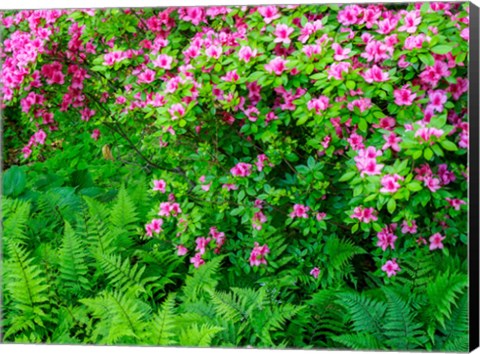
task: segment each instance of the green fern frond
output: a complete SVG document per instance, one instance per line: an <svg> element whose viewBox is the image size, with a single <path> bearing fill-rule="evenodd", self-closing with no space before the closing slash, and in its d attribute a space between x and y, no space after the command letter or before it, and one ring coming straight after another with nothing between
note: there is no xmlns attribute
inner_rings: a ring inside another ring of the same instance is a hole
<svg viewBox="0 0 480 354"><path fill-rule="evenodd" d="M387 304L388 306L383 327L385 336L388 338L385 342L391 348L403 350L416 349L426 342L425 331L421 330L422 324L416 322L415 316L410 307L408 302L395 290L391 288L384 288L383 290L387 298Z"/></svg>
<svg viewBox="0 0 480 354"><path fill-rule="evenodd" d="M217 276L219 272L221 262L225 256L219 256L206 263L199 268L194 271L193 276L187 276L186 279L185 284L182 289L183 294L181 298L185 302L194 302L198 300L201 293L212 293L217 285L218 283Z"/></svg>
<svg viewBox="0 0 480 354"><path fill-rule="evenodd" d="M174 340L176 327L175 314L175 294L170 294L161 306L160 311L156 314L147 327L148 329L147 334L145 338L148 344L152 344L157 346L161 345L165 346L170 345L177 344L176 340Z"/></svg>
<svg viewBox="0 0 480 354"><path fill-rule="evenodd" d="M469 322L468 317L469 313L468 300L468 295L466 292L460 299L457 306L454 308L450 317L445 323L445 328L441 328L439 329L442 334L441 342L444 343L437 349L442 350L446 350L450 351L451 347L454 351L463 352L464 345L458 348L454 347L464 341L468 352L468 344Z"/></svg>
<svg viewBox="0 0 480 354"><path fill-rule="evenodd" d="M26 230L28 225L31 206L29 202L25 202L20 200L5 200L3 203L3 214L4 218L3 227L3 233L4 241L11 241L20 244L26 244L27 239Z"/></svg>
<svg viewBox="0 0 480 354"><path fill-rule="evenodd" d="M196 324L194 324L189 327L181 332L179 336L179 343L181 346L202 347L209 347L215 335L224 329L221 327L204 324L200 327Z"/></svg>
<svg viewBox="0 0 480 354"><path fill-rule="evenodd" d="M93 329L91 337L92 343L101 344L135 344L139 343L139 338L143 337L146 327L149 322L151 309L148 305L140 301L131 292L123 294L117 291L106 291L101 295L93 299L83 299L79 301L87 306L88 310L92 313L93 317L99 320Z"/></svg>
<svg viewBox="0 0 480 354"><path fill-rule="evenodd" d="M347 348L357 350L381 350L385 348L375 335L368 333L357 333L353 334L345 334L338 336L330 337L335 341L343 345Z"/></svg>
<svg viewBox="0 0 480 354"><path fill-rule="evenodd" d="M145 270L145 266L141 266L136 262L132 267L130 259L126 258L123 260L120 255L112 254L103 254L99 256L99 262L112 287L117 289L122 292L125 292L129 290L134 290L143 293L147 293L146 287L147 283L157 281L157 277L144 278L143 274Z"/></svg>
<svg viewBox="0 0 480 354"><path fill-rule="evenodd" d="M111 210L110 216L110 220L112 225L122 230L132 230L132 227L138 220L136 209L134 204L128 194L127 190L123 187L119 190L117 198Z"/></svg>
<svg viewBox="0 0 480 354"><path fill-rule="evenodd" d="M450 318L452 305L454 305L457 299L459 294L463 293L468 284L468 275L446 272L442 274L438 274L436 278L427 286L427 293L431 308L432 313L435 314L435 318L441 325L443 328L445 325L445 320Z"/></svg>
<svg viewBox="0 0 480 354"><path fill-rule="evenodd" d="M338 294L338 298L337 303L345 307L350 315L352 323L352 327L355 332L374 334L372 335L381 340L383 333L382 322L387 308L386 304L380 301L369 298L366 295L352 292L350 293L344 293Z"/></svg>
<svg viewBox="0 0 480 354"><path fill-rule="evenodd" d="M59 264L61 285L60 290L64 289L72 296L80 296L91 288L90 280L88 278L88 268L86 260L87 256L83 243L76 235L73 229L67 221L66 221L62 248L60 249Z"/></svg>
<svg viewBox="0 0 480 354"><path fill-rule="evenodd" d="M9 242L5 244L10 258L5 264L4 274L5 278L5 289L10 299L8 308L4 308L5 324L6 331L4 338L6 341L12 335L18 332L28 333L33 332L42 333L46 327L44 321L48 320L48 311L49 307L48 298L48 291L49 287L41 270L35 265L35 261L26 250L16 243Z"/></svg>

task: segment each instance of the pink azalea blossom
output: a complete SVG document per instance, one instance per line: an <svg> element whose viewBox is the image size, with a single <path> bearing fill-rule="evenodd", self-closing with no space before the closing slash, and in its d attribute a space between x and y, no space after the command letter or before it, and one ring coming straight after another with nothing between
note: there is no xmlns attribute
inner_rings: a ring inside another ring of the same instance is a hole
<svg viewBox="0 0 480 354"><path fill-rule="evenodd" d="M455 176L454 172L448 170L448 168L446 164L441 164L438 166L438 170L437 172L439 177L442 184L442 185L446 185L456 180L456 176Z"/></svg>
<svg viewBox="0 0 480 354"><path fill-rule="evenodd" d="M446 237L441 235L440 233L436 233L429 238L430 244L430 245L429 249L432 250L439 249L443 249L444 247L443 243L442 242Z"/></svg>
<svg viewBox="0 0 480 354"><path fill-rule="evenodd" d="M389 75L387 72L383 72L378 66L374 65L373 64L372 68L367 70L363 76L365 80L367 83L380 82L388 81L389 79Z"/></svg>
<svg viewBox="0 0 480 354"><path fill-rule="evenodd" d="M274 34L276 37L274 41L276 43L280 43L289 44L291 41L289 37L292 33L293 33L294 29L284 24L278 24L275 29Z"/></svg>
<svg viewBox="0 0 480 354"><path fill-rule="evenodd" d="M252 48L248 46L244 46L242 47L241 47L238 53L238 55L239 59L245 62L248 62L257 55L257 50L255 49L252 50Z"/></svg>
<svg viewBox="0 0 480 354"><path fill-rule="evenodd" d="M328 70L328 79L334 78L338 80L343 80L342 73L348 73L349 70L351 66L352 65L348 62L341 62L339 63L333 63Z"/></svg>
<svg viewBox="0 0 480 354"><path fill-rule="evenodd" d="M365 208L361 206L354 208L354 212L351 216L351 218L356 219L358 219L360 222L369 223L372 221L374 221L378 220L377 215L376 217L374 208Z"/></svg>
<svg viewBox="0 0 480 354"><path fill-rule="evenodd" d="M391 227L386 227L381 230L381 231L377 233L378 243L377 241L377 246L382 248L384 252L389 246L392 250L395 249L395 244L394 244L397 238L397 237Z"/></svg>
<svg viewBox="0 0 480 354"><path fill-rule="evenodd" d="M329 98L326 96L320 96L319 98L315 99L311 99L307 104L307 108L310 110L314 109L316 114L320 114L320 111L325 111L329 106Z"/></svg>
<svg viewBox="0 0 480 354"><path fill-rule="evenodd" d="M311 275L316 279L317 279L320 273L320 269L317 267L313 268L310 272L310 276Z"/></svg>
<svg viewBox="0 0 480 354"><path fill-rule="evenodd" d="M98 129L94 129L91 135L92 139L94 139L96 141L98 140L101 134L100 130Z"/></svg>
<svg viewBox="0 0 480 354"><path fill-rule="evenodd" d="M425 185L429 188L431 192L435 192L441 188L440 184L440 180L437 178L429 177L425 177L424 182Z"/></svg>
<svg viewBox="0 0 480 354"><path fill-rule="evenodd" d="M146 69L146 70L139 74L138 77L137 83L140 84L145 83L147 84L153 82L155 78L155 73L154 71L150 69Z"/></svg>
<svg viewBox="0 0 480 354"><path fill-rule="evenodd" d="M223 188L228 190L229 191L233 190L237 190L238 188L239 187L234 184L223 184L222 187Z"/></svg>
<svg viewBox="0 0 480 354"><path fill-rule="evenodd" d="M382 193L395 193L400 188L400 184L398 183L399 179L403 181L405 179L397 174L393 174L395 175L386 175L382 177L381 182L382 186L384 187L380 189L381 194Z"/></svg>
<svg viewBox="0 0 480 354"><path fill-rule="evenodd" d="M182 256L186 254L187 254L188 250L187 248L182 245L178 245L177 248L178 252L177 250L177 254L178 256Z"/></svg>
<svg viewBox="0 0 480 354"><path fill-rule="evenodd" d="M219 59L222 54L223 51L221 46L210 46L205 50L205 54L209 57L216 59Z"/></svg>
<svg viewBox="0 0 480 354"><path fill-rule="evenodd" d="M257 156L257 161L255 163L256 167L257 165L257 170L261 172L262 171L264 167L264 163L268 160L267 156L265 154L261 154Z"/></svg>
<svg viewBox="0 0 480 354"><path fill-rule="evenodd" d="M260 211L255 213L252 219L252 227L257 230L261 230L262 228L262 224L266 222L267 220L266 216L263 214L264 213Z"/></svg>
<svg viewBox="0 0 480 354"><path fill-rule="evenodd" d="M248 176L251 174L252 165L247 163L240 162L231 169L230 171L233 176L247 177Z"/></svg>
<svg viewBox="0 0 480 354"><path fill-rule="evenodd" d="M261 6L257 8L257 11L263 16L264 20L265 23L268 24L272 22L274 20L280 18L280 14L276 6Z"/></svg>
<svg viewBox="0 0 480 354"><path fill-rule="evenodd" d="M178 103L174 104L168 109L168 111L173 119L171 120L175 120L179 118L179 117L183 117L185 114L185 109L182 104Z"/></svg>
<svg viewBox="0 0 480 354"><path fill-rule="evenodd" d="M437 90L435 91L430 91L429 93L429 97L430 101L429 106L433 108L433 110L437 111L438 112L442 112L445 104L447 100L446 92L443 90Z"/></svg>
<svg viewBox="0 0 480 354"><path fill-rule="evenodd" d="M165 54L161 54L153 61L152 62L155 67L157 67L162 68L166 70L170 70L173 59L174 58L170 56Z"/></svg>
<svg viewBox="0 0 480 354"><path fill-rule="evenodd" d="M408 233L413 234L417 233L417 228L416 221L414 220L411 221L411 226L408 224L410 223L405 220L402 223L402 227L401 232L404 234Z"/></svg>
<svg viewBox="0 0 480 354"><path fill-rule="evenodd" d="M392 132L388 135L384 135L383 138L385 139L386 143L383 145L382 150L387 150L385 149L390 148L394 151L399 152L401 148L398 144L403 140L401 138L396 136L394 132Z"/></svg>
<svg viewBox="0 0 480 354"><path fill-rule="evenodd" d="M353 132L347 140L353 150L357 150L364 149L363 138L363 137Z"/></svg>
<svg viewBox="0 0 480 354"><path fill-rule="evenodd" d="M415 137L419 137L424 141L421 141L421 143L430 141L431 137L434 136L438 138L441 137L444 133L444 131L440 129L435 128L431 128L423 127L419 129L415 132ZM432 141L431 144L433 143Z"/></svg>
<svg viewBox="0 0 480 354"><path fill-rule="evenodd" d="M397 274L397 272L401 270L397 263L396 264L396 259L394 259L386 262L382 267L382 271L386 272L389 278Z"/></svg>
<svg viewBox="0 0 480 354"><path fill-rule="evenodd" d="M197 252L202 255L205 253L206 249L206 248L211 240L211 238L197 237L196 242L196 246L195 250L200 252Z"/></svg>
<svg viewBox="0 0 480 354"><path fill-rule="evenodd" d="M420 11L410 11L405 15L404 20L404 25L398 28L398 31L401 32L413 33L417 31L417 27L421 22Z"/></svg>
<svg viewBox="0 0 480 354"><path fill-rule="evenodd" d="M454 199L450 198L446 197L448 198L445 198L451 207L452 207L456 210L460 210L461 205L463 205L468 204L463 200L455 198Z"/></svg>
<svg viewBox="0 0 480 354"><path fill-rule="evenodd" d="M163 180L155 180L153 181L154 185L153 190L156 191L160 191L161 193L165 193L166 189L166 182Z"/></svg>
<svg viewBox="0 0 480 354"><path fill-rule="evenodd" d="M267 245L259 246L258 242L254 242L254 247L250 255L250 265L253 266L258 266L261 264L267 264L265 257L265 255L269 253L270 251Z"/></svg>
<svg viewBox="0 0 480 354"><path fill-rule="evenodd" d="M306 206L298 204L295 204L293 207L293 211L288 215L292 218L308 218L308 216L307 212L308 212L310 208Z"/></svg>
<svg viewBox="0 0 480 354"><path fill-rule="evenodd" d="M223 232L219 232L217 228L218 227L211 227L210 230L210 234L215 241L216 241L217 247L221 247L224 244L225 240L225 233Z"/></svg>
<svg viewBox="0 0 480 354"><path fill-rule="evenodd" d="M321 221L327 216L326 213L322 212L318 212L316 215L316 219L319 221Z"/></svg>
<svg viewBox="0 0 480 354"><path fill-rule="evenodd" d="M227 82L234 82L238 81L240 77L237 73L237 72L236 68L235 70L227 72L226 75L222 76L221 79Z"/></svg>
<svg viewBox="0 0 480 354"><path fill-rule="evenodd" d="M190 259L190 263L192 263L193 264L195 268L199 268L201 265L205 264L205 262L202 258L201 259L202 255L201 253L196 253L195 256Z"/></svg>
<svg viewBox="0 0 480 354"><path fill-rule="evenodd" d="M413 101L416 97L416 94L411 92L411 90L405 86L403 88L394 90L395 104L401 106L405 105L408 106L412 105Z"/></svg>
<svg viewBox="0 0 480 354"><path fill-rule="evenodd" d="M341 47L338 43L333 43L332 46L331 46L334 51L334 59L337 61L341 61L349 58L349 55L348 55L351 51L351 49L345 48L345 49Z"/></svg>
<svg viewBox="0 0 480 354"><path fill-rule="evenodd" d="M35 144L38 144L36 143L43 145L45 144L45 142L47 135L41 128L39 131L38 131L33 135Z"/></svg>
<svg viewBox="0 0 480 354"><path fill-rule="evenodd" d="M281 58L282 57L277 57L273 59L270 62L264 66L267 72L271 73L275 73L276 75L280 75L285 71L287 70L286 65L288 61Z"/></svg>

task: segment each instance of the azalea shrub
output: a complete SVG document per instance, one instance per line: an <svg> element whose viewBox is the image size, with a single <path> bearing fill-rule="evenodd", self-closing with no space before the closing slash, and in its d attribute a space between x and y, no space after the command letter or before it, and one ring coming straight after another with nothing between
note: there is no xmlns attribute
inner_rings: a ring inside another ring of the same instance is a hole
<svg viewBox="0 0 480 354"><path fill-rule="evenodd" d="M4 290L5 340L27 342L378 349L466 350L468 346L467 294L468 84L469 11L467 3L414 3L410 4L257 6L18 11L2 13L2 106L5 116L7 169L4 175Z"/></svg>

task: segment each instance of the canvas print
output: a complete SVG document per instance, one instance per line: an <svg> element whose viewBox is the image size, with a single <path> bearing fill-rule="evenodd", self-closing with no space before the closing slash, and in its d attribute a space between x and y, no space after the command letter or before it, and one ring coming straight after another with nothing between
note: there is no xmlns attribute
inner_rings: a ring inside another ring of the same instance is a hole
<svg viewBox="0 0 480 354"><path fill-rule="evenodd" d="M470 12L475 6L465 2L277 5L147 8L7 10L1 11L1 104L3 121L2 266L2 341L6 343L37 343L196 347L469 351L468 271L469 147L471 117L468 113L469 88Z"/></svg>

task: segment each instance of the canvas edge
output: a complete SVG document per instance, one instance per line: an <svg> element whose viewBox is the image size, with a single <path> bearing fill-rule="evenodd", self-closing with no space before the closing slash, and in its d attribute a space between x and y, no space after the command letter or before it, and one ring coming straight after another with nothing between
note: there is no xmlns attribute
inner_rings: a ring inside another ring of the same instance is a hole
<svg viewBox="0 0 480 354"><path fill-rule="evenodd" d="M470 1L470 35L469 66L468 70L469 74L469 128L471 133L469 151L469 327L470 331L469 336L469 350L472 351L479 347L479 296L480 292L479 283L480 279L479 266L479 183L479 142L480 138L479 133L479 40L479 7Z"/></svg>

